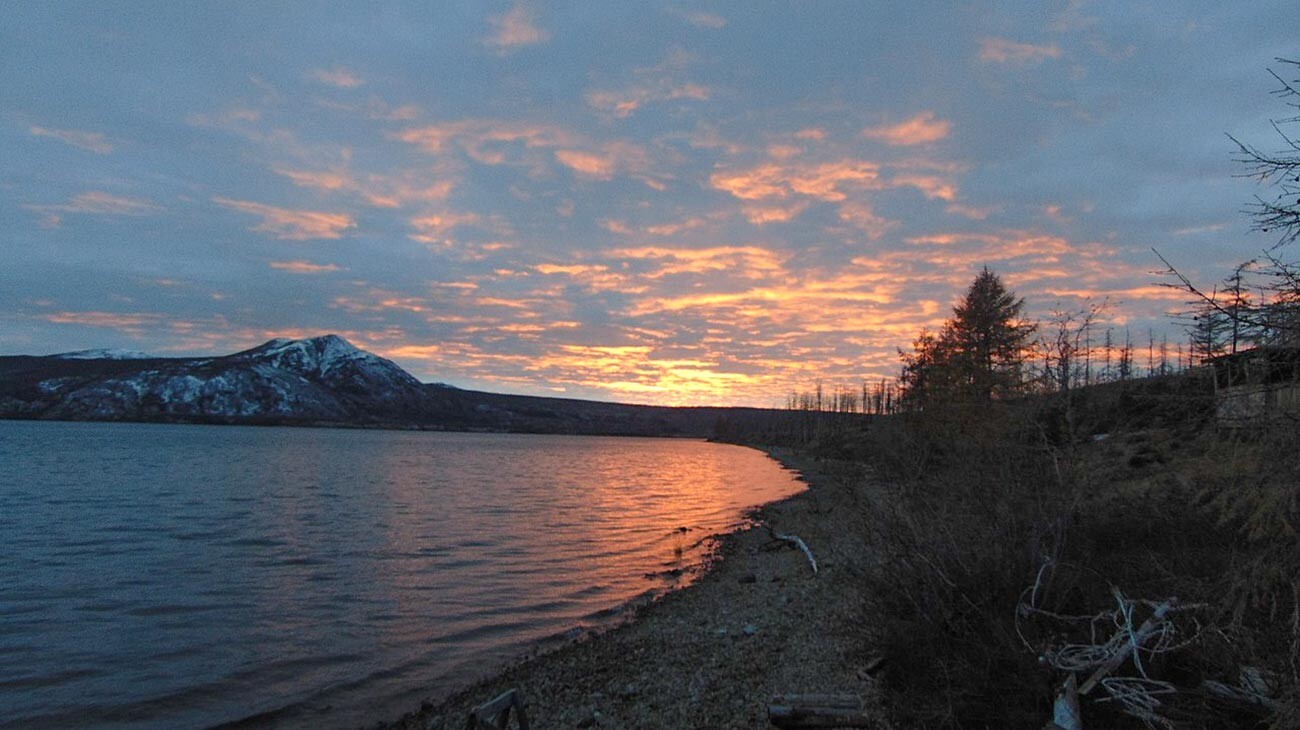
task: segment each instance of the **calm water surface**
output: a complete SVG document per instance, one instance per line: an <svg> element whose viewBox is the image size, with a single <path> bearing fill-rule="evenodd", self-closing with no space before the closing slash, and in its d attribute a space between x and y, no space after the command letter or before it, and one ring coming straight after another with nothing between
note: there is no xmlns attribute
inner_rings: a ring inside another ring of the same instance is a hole
<svg viewBox="0 0 1300 730"><path fill-rule="evenodd" d="M797 493L803 485L759 451L698 441L274 428L14 422L0 424L0 727L204 727L255 717L254 725L350 727L410 709L421 697L446 691L548 637L607 621L630 599L674 585L672 572L698 561L704 537L737 526L747 508Z"/></svg>

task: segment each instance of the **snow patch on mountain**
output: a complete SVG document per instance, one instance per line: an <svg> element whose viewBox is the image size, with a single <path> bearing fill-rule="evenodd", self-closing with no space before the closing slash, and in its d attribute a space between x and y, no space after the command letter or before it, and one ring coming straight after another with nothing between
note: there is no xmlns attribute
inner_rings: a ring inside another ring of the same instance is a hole
<svg viewBox="0 0 1300 730"><path fill-rule="evenodd" d="M152 359L157 356L142 352L123 349L101 348L83 350L52 355L49 357L72 360L91 360L98 359L121 360Z"/></svg>
<svg viewBox="0 0 1300 730"><path fill-rule="evenodd" d="M390 361L356 347L342 337L331 334L313 338L296 340L277 338L237 355L253 361L336 385L348 384L361 385L386 391L420 386L420 382Z"/></svg>

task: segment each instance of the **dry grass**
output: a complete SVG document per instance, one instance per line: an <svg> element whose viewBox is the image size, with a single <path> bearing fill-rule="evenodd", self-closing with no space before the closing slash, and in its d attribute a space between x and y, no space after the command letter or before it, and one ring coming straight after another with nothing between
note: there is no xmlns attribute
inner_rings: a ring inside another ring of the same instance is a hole
<svg viewBox="0 0 1300 730"><path fill-rule="evenodd" d="M1145 672L1177 690L1163 696L1152 722L1173 727L1296 727L1300 680L1300 592L1300 440L1294 427L1248 437L1215 433L1204 393L1195 382L1170 380L1083 394L1076 401L1044 400L909 415L875 427L868 434L872 465L889 489L863 518L870 546L881 556L881 568L869 576L870 611L879 616L889 663L890 702L899 725L922 727L1041 727L1049 717L1054 688L1065 675L1040 661L1038 652L1098 631L1084 622L1018 621L1016 608L1028 586L1041 582L1036 607L1061 615L1109 616L1116 588L1129 598L1202 604L1169 624L1180 633L1167 652L1146 656ZM1203 689L1205 680L1237 685L1244 669L1267 679L1273 708L1219 699ZM1086 727L1148 727L1113 703L1086 701Z"/></svg>

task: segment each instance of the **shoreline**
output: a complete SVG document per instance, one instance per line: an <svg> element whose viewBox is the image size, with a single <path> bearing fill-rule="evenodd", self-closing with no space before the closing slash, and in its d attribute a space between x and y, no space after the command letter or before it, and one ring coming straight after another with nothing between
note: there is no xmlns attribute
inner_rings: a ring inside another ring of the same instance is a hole
<svg viewBox="0 0 1300 730"><path fill-rule="evenodd" d="M515 688L526 703L529 722L535 727L744 728L766 727L766 705L774 695L789 693L848 693L871 696L871 645L858 576L868 556L853 524L861 478L782 449L756 447L808 484L803 492L753 510L754 526L716 536L718 544L702 575L688 586L671 591L638 608L622 624L538 654L521 657L467 687L391 721L369 725L390 730L434 730L464 727L469 709ZM814 575L805 556L792 546L772 540L762 524L802 538L816 556L820 571Z"/></svg>

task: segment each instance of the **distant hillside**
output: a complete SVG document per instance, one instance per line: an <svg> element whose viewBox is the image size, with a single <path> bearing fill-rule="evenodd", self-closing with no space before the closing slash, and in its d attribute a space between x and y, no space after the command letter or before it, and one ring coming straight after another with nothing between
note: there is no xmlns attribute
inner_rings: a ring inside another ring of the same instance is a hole
<svg viewBox="0 0 1300 730"><path fill-rule="evenodd" d="M0 418L316 425L589 434L711 437L721 430L742 429L748 432L774 427L789 415L786 411L745 408L674 408L487 393L421 383L394 363L356 347L336 334L300 340L276 339L246 351L213 358L160 358L134 352L93 350L58 355L0 357Z"/></svg>

